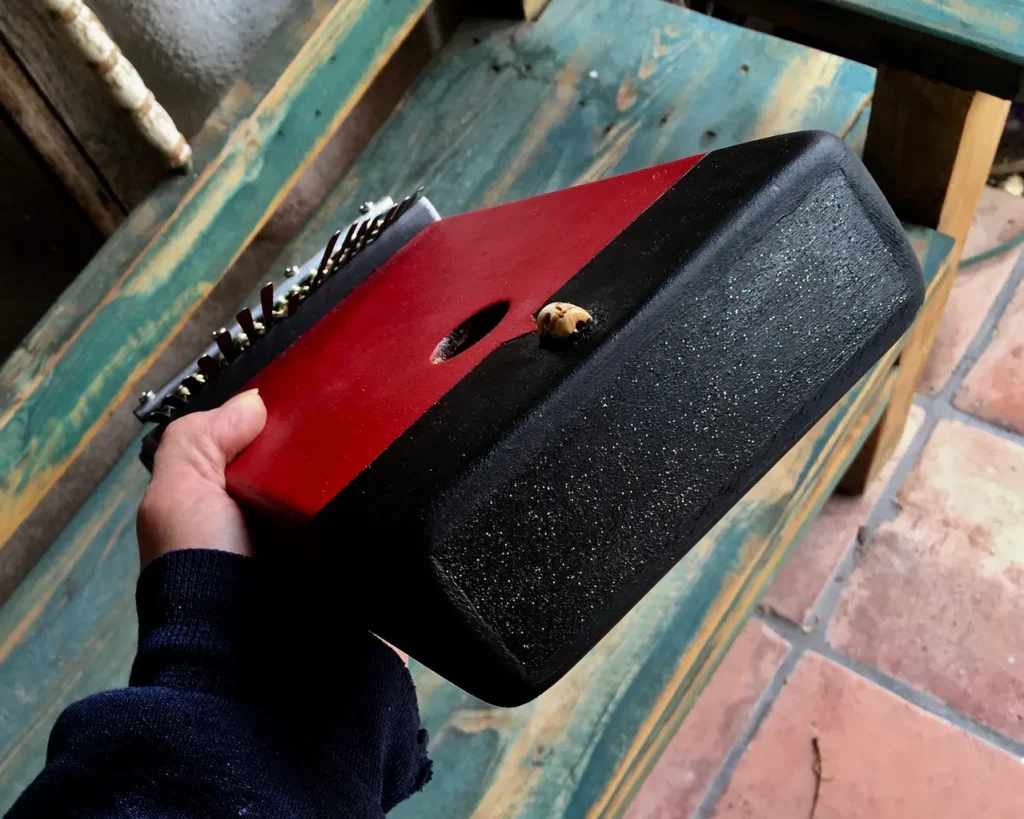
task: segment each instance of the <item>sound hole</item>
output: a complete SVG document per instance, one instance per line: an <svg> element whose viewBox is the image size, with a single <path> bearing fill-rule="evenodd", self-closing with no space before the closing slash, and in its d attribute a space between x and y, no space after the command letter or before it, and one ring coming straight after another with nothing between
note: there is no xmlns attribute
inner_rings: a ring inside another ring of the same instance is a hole
<svg viewBox="0 0 1024 819"><path fill-rule="evenodd" d="M510 306L509 301L502 301L487 306L465 320L443 338L431 354L430 361L435 364L449 360L461 354L481 340L493 330L505 316Z"/></svg>

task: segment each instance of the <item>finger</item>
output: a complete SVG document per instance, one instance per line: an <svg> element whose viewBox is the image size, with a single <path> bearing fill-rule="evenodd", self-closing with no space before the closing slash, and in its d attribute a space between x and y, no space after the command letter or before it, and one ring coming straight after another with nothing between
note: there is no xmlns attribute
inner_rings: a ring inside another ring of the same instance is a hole
<svg viewBox="0 0 1024 819"><path fill-rule="evenodd" d="M231 462L264 428L267 418L267 413L265 405L257 390L252 389L235 396L221 407L210 413L210 434L223 459L224 465Z"/></svg>
<svg viewBox="0 0 1024 819"><path fill-rule="evenodd" d="M183 468L216 481L222 481L224 469L262 430L266 422L266 407L255 389L236 396L220 407L214 410L189 414L171 424L165 432L154 458L154 477Z"/></svg>

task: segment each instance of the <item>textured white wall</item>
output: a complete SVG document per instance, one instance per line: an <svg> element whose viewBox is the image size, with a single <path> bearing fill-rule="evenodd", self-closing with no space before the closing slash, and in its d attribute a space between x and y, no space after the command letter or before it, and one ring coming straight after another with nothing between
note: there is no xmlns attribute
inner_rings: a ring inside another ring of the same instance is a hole
<svg viewBox="0 0 1024 819"><path fill-rule="evenodd" d="M102 20L116 41L187 137L194 136L209 113L255 52L282 19L291 0L87 0L88 4Z"/></svg>

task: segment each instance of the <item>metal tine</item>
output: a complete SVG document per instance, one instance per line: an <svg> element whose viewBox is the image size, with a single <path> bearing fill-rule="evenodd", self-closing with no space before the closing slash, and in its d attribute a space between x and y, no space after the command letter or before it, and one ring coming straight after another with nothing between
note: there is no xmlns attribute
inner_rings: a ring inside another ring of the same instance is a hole
<svg viewBox="0 0 1024 819"><path fill-rule="evenodd" d="M312 284L317 284L324 278L327 267L339 238L341 234L340 230L334 233L330 238L327 244L323 255L319 264L315 275L312 279Z"/></svg>
<svg viewBox="0 0 1024 819"><path fill-rule="evenodd" d="M401 210L402 204L401 202L391 207L385 216L384 226L382 226L382 230L385 229L395 222L401 216Z"/></svg>
<svg viewBox="0 0 1024 819"><path fill-rule="evenodd" d="M340 269L342 269L351 257L351 254L348 249L338 251L332 259L332 264L330 270L330 276L334 276Z"/></svg>
<svg viewBox="0 0 1024 819"><path fill-rule="evenodd" d="M295 312L302 299L301 292L293 291L287 295L287 310L288 316L292 316Z"/></svg>
<svg viewBox="0 0 1024 819"><path fill-rule="evenodd" d="M205 377L197 372L188 376L183 380L181 386L185 387L189 392L190 394L195 395L202 391L205 387Z"/></svg>
<svg viewBox="0 0 1024 819"><path fill-rule="evenodd" d="M174 419L175 411L171 408L162 405L146 415L142 420L146 423L168 423Z"/></svg>
<svg viewBox="0 0 1024 819"><path fill-rule="evenodd" d="M356 232L361 224L355 221L350 227L342 243L342 245L338 252L339 254L349 249L353 243Z"/></svg>
<svg viewBox="0 0 1024 819"><path fill-rule="evenodd" d="M398 218L402 215L418 201L422 197L423 188L421 187L412 194L405 198L400 205L400 212Z"/></svg>
<svg viewBox="0 0 1024 819"><path fill-rule="evenodd" d="M222 328L214 332L214 336L218 347L228 363L232 363L238 356L239 352L235 347L230 333L226 328Z"/></svg>
<svg viewBox="0 0 1024 819"><path fill-rule="evenodd" d="M345 236L331 258L332 266L328 275L333 276L353 257L367 245L377 240L382 233L396 221L420 198L423 189L419 188L416 192L390 208L386 213L372 218L352 223Z"/></svg>
<svg viewBox="0 0 1024 819"><path fill-rule="evenodd" d="M413 196L411 195L404 198L397 207L397 213L395 217L396 220L402 216L411 206L413 201Z"/></svg>
<svg viewBox="0 0 1024 819"><path fill-rule="evenodd" d="M236 319L244 332L251 342L258 336L258 332L251 311L250 307L245 307L236 315Z"/></svg>
<svg viewBox="0 0 1024 819"><path fill-rule="evenodd" d="M162 403L166 407L179 410L185 408L186 404L186 399L172 393L165 396Z"/></svg>
<svg viewBox="0 0 1024 819"><path fill-rule="evenodd" d="M397 210L397 206L391 207L383 217L383 222L381 226L381 231L385 230L392 224L395 219L395 215Z"/></svg>
<svg viewBox="0 0 1024 819"><path fill-rule="evenodd" d="M340 247L336 250L331 259L332 264L330 274L332 277L343 264L343 258L347 258L346 255L349 251L353 243L353 237L358 227L358 223L353 223L346 234L344 239L340 242Z"/></svg>
<svg viewBox="0 0 1024 819"><path fill-rule="evenodd" d="M383 232L386 215L385 213L376 217L373 221L370 233L371 240L375 241L381 234Z"/></svg>
<svg viewBox="0 0 1024 819"><path fill-rule="evenodd" d="M271 282L264 285L260 292L260 299L262 311L262 321L265 330L269 330L274 321L273 313L274 307L274 284Z"/></svg>
<svg viewBox="0 0 1024 819"><path fill-rule="evenodd" d="M200 372L209 380L217 377L221 370L220 364L213 358L207 355L202 355L197 362Z"/></svg>
<svg viewBox="0 0 1024 819"><path fill-rule="evenodd" d="M367 219L361 222L354 238L358 246L364 239L369 230L369 226L372 220Z"/></svg>

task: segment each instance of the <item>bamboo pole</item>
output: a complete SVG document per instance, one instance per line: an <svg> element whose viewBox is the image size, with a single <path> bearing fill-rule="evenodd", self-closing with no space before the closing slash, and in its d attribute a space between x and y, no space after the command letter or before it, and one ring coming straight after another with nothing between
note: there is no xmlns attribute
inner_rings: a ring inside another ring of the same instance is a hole
<svg viewBox="0 0 1024 819"><path fill-rule="evenodd" d="M41 0L42 4L62 26L71 40L108 86L117 103L128 110L143 136L163 154L173 168L186 168L192 155L191 148L165 109L159 104L134 67L123 55L98 18L81 0Z"/></svg>

